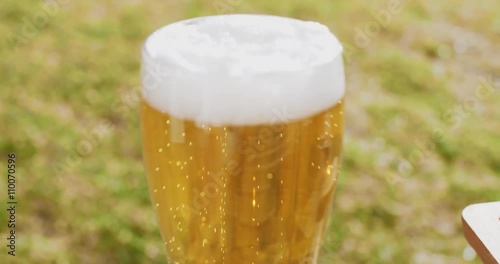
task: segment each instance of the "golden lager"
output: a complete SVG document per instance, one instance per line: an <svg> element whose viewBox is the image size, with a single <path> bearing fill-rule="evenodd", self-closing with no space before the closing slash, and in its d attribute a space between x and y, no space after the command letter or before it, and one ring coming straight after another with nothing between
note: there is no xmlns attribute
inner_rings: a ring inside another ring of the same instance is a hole
<svg viewBox="0 0 500 264"><path fill-rule="evenodd" d="M232 15L196 19L170 25L153 34L146 42L144 50L143 91L144 98L141 107L141 123L144 159L152 201L157 214L165 249L170 263L200 264L204 263L293 264L316 263L321 242L328 221L336 183L343 136L343 105L344 83L340 44L327 42L336 40L324 26L284 18L250 15ZM292 48L277 56L284 48L275 43L281 42L290 44ZM228 44L227 51L217 49ZM289 54L306 53L295 57ZM189 32L191 39L184 38ZM253 41L260 46L251 46Z"/></svg>

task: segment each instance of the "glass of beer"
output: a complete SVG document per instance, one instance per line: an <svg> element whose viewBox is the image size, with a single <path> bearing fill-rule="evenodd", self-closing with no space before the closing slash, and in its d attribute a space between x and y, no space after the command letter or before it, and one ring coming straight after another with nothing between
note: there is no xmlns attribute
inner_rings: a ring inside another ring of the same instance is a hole
<svg viewBox="0 0 500 264"><path fill-rule="evenodd" d="M345 86L341 44L326 27L318 23L265 15L223 15L197 18L171 24L159 29L147 38L143 48L141 124L144 160L152 203L157 215L168 263L195 264L215 263L220 264L295 264L318 263L318 254L329 218L336 184L343 137L343 103Z"/></svg>

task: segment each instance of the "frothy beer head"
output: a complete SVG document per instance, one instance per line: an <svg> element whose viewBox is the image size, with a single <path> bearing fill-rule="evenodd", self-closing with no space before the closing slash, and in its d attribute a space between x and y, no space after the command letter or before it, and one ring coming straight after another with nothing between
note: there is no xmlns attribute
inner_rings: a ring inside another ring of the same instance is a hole
<svg viewBox="0 0 500 264"><path fill-rule="evenodd" d="M344 95L345 86L341 44L326 26L317 23L279 17L259 15L225 15L199 18L179 22L166 26L156 31L146 40L143 50L143 96L147 103L161 111L178 118L193 120L197 123L211 125L251 125L291 121L308 117L327 109L337 103Z"/></svg>

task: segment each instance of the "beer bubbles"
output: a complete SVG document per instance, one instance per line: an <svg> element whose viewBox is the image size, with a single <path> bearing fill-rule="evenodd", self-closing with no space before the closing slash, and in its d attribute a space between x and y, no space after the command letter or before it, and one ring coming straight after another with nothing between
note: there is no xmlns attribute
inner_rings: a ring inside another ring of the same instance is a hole
<svg viewBox="0 0 500 264"><path fill-rule="evenodd" d="M147 39L143 49L143 99L141 111L141 121L144 159L152 201L156 211L168 258L173 263L242 263L265 264L314 263L329 216L337 179L343 132L343 101L345 86L340 42L320 23L278 17L258 15L225 15L199 18L175 23L159 29Z"/></svg>

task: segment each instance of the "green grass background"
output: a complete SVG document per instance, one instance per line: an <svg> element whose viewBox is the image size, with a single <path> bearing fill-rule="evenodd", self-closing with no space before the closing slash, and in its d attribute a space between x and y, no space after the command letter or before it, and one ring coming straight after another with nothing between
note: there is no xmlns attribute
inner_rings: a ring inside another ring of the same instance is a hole
<svg viewBox="0 0 500 264"><path fill-rule="evenodd" d="M163 25L190 17L223 13L265 13L319 21L329 26L346 47L347 108L346 113L347 126L343 164L331 224L322 253L322 263L465 263L463 254L466 244L462 234L460 213L465 206L472 203L500 200L500 15L500 4L497 0L465 1L387 1L209 0L95 1L51 0L47 2L31 0L3 0L0 4L0 80L1 164L6 172L7 153L15 152L17 156L18 235L16 257L6 255L7 211L0 209L0 263L165 263L161 240L147 192L146 178L142 165L137 97L139 89L140 48L147 35ZM390 3L400 3L401 11L391 14L389 23L360 43L358 33L377 22L373 14L387 9ZM105 130L107 135L92 142L83 155L76 150L97 129ZM496 89L480 99L474 94L483 81ZM6 176L4 172L0 185L1 202L6 201ZM431 150L418 152L421 144L427 144ZM438 140L432 141L435 132L444 135ZM477 258L470 263L480 263Z"/></svg>

